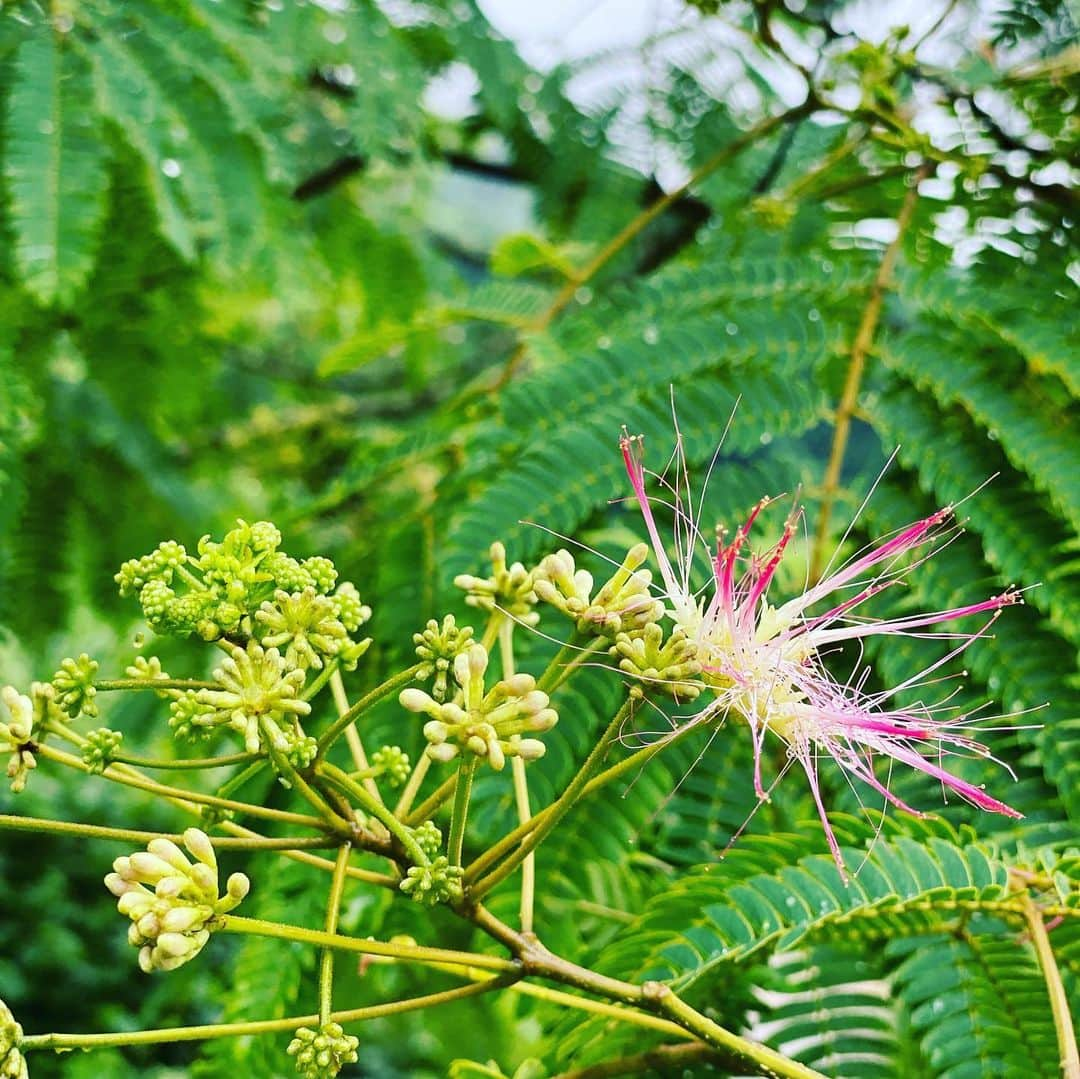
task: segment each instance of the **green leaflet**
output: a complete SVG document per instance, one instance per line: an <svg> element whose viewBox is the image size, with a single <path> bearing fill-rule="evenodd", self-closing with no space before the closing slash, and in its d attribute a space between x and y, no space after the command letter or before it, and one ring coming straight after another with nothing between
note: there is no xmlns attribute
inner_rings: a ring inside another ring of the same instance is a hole
<svg viewBox="0 0 1080 1079"><path fill-rule="evenodd" d="M15 62L13 82L7 100L5 123L7 137L2 164L10 198L11 225L15 239L15 259L26 288L42 303L68 303L92 269L105 204L107 151L89 87L90 67L65 36L40 27L23 39Z"/></svg>

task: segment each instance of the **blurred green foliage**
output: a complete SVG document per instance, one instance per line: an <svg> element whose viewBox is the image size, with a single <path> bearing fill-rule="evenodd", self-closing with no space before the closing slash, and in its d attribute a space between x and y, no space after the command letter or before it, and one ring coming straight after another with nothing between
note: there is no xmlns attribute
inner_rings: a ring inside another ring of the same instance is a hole
<svg viewBox="0 0 1080 1079"><path fill-rule="evenodd" d="M1007 851L1076 837L1080 767L1080 498L1075 247L1078 41L1065 3L940 4L914 28L874 26L843 0L675 5L655 37L542 69L529 64L473 2L122 0L7 2L0 16L0 682L48 678L62 656L89 650L108 672L122 670L139 627L113 587L116 567L169 535L189 545L239 518L276 520L296 555L330 554L372 607L374 646L350 684L358 692L411 659L411 632L461 605L452 576L479 568L493 538L527 563L559 544L548 529L620 557L635 525L611 499L626 494L616 442L620 425L645 433L659 467L670 439L672 396L690 464L703 467L736 410L713 474L705 517L731 523L763 495L802 486L809 510L836 502L826 547L857 543L996 479L963 506L969 531L914 579L921 605L947 606L953 594L1042 582L974 653L964 695L1013 713L1046 705L1025 729L987 735L1019 780L1006 794L1027 820L978 822ZM540 925L550 946L625 975L656 950L728 1024L776 1021L776 1044L800 1039L805 1014L826 1006L800 989L808 965L837 993L873 978L890 988L886 1038L878 999L858 998L793 1054L832 1075L994 1075L1001 1037L1043 1045L1045 1018L983 998L1013 960L972 933L934 952L975 1001L946 1032L974 1054L972 1068L941 1049L936 1014L924 1008L919 956L902 943L871 953L860 939L813 939L803 964L755 957L702 972L672 909L728 901L701 877L677 886L681 871L717 860L753 808L745 748L734 742L720 754L692 744L655 764L540 851ZM269 940L222 943L202 962L148 982L136 970L101 882L110 846L5 836L0 849L0 989L28 1031L102 1029L285 1014L313 992L312 955ZM552 1005L491 996L364 1026L357 1076L444 1076L453 1058L496 1059L507 1072L533 1055L557 1070L614 1055L628 1035L591 1023L566 1040ZM281 1049L266 1038L102 1057L34 1059L34 1075L279 1075ZM821 485L853 342L906 192L921 185L855 409L851 448L838 490ZM587 672L564 705L533 791L538 803L559 792L607 716L617 686L606 672ZM170 814L89 782L77 789L41 774L13 811L112 823L139 812L142 827L176 827ZM325 898L300 865L257 879L253 913L317 925ZM342 967L342 998L361 1004L442 987L438 974ZM814 815L799 784L782 784L738 840L748 849ZM379 896L357 895L342 915L348 932L422 935L425 923ZM106 720L149 753L169 742L151 702L123 702ZM478 843L499 835L513 810L507 785L480 779L471 823ZM910 638L881 653L883 680L930 663L938 643ZM370 739L418 749L417 728L392 703L379 710ZM894 446L900 454L849 537L845 528ZM736 155L725 151L766 116L786 117ZM979 758L962 764L972 782L1002 782L996 766ZM469 88L462 116L439 107L448 83ZM525 638L525 663L551 655L548 641ZM970 807L949 804L942 814L959 827L975 818ZM436 911L448 947L468 930ZM859 806L836 776L835 805Z"/></svg>

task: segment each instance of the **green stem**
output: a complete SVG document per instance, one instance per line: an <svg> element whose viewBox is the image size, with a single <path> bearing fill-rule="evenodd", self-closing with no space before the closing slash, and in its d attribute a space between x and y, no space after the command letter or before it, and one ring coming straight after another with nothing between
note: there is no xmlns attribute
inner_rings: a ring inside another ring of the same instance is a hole
<svg viewBox="0 0 1080 1079"><path fill-rule="evenodd" d="M318 1015L305 1015L280 1019L99 1034L64 1034L58 1033L23 1036L18 1047L23 1052L45 1049L59 1051L80 1049L88 1050L112 1047L208 1040L216 1038L254 1035L289 1031L319 1023ZM420 1010L484 993L511 985L518 976L515 971L502 976L440 992L409 999L331 1013L330 1019L343 1024L358 1022Z"/></svg>
<svg viewBox="0 0 1080 1079"><path fill-rule="evenodd" d="M310 702L322 689L334 674L338 673L340 668L340 659L335 656L327 661L317 676L303 690L300 695L300 699Z"/></svg>
<svg viewBox="0 0 1080 1079"><path fill-rule="evenodd" d="M458 963L501 973L518 973L521 965L515 960L481 954L393 942L386 942L349 937L290 925L227 914L218 916L217 927L220 931L292 941L346 952L395 958L401 960L423 962Z"/></svg>
<svg viewBox="0 0 1080 1079"><path fill-rule="evenodd" d="M244 753L218 757L182 759L148 758L124 754L115 753L110 756L110 761L148 769L169 770L192 770L209 769L243 764L262 759L257 755Z"/></svg>
<svg viewBox="0 0 1080 1079"><path fill-rule="evenodd" d="M323 758L328 748L364 711L392 693L412 681L423 664L419 663L392 677L368 693L335 720L319 739L318 759Z"/></svg>
<svg viewBox="0 0 1080 1079"><path fill-rule="evenodd" d="M448 843L448 860L451 865L458 866L462 864L462 853L466 821L473 777L477 763L474 755L467 751L462 757L458 769Z"/></svg>
<svg viewBox="0 0 1080 1079"><path fill-rule="evenodd" d="M401 821L381 802L374 799L364 787L350 779L346 773L329 762L324 760L317 765L317 773L344 794L357 802L364 811L378 819L399 842L414 864L424 866L430 865L430 859L417 843L408 827Z"/></svg>
<svg viewBox="0 0 1080 1079"><path fill-rule="evenodd" d="M351 722L346 728L344 732L356 769L363 771L370 769L370 764L355 722ZM342 678L339 671L334 671L330 680L331 692L340 717L347 714L350 708ZM364 788L379 802L383 801L378 785L372 777L363 778Z"/></svg>
<svg viewBox="0 0 1080 1079"><path fill-rule="evenodd" d="M325 932L330 935L336 934L351 848L350 844L346 843L339 848L329 894L324 925ZM324 948L320 960L318 996L319 1004L319 1022L321 1026L329 1022L332 1009L334 950L330 948Z"/></svg>
<svg viewBox="0 0 1080 1079"><path fill-rule="evenodd" d="M763 1074L790 1079L828 1079L820 1073L786 1057L765 1045L752 1042L725 1029L686 1003L667 986L657 983L646 983L645 989L648 996L656 1000L662 1012L707 1043L754 1063Z"/></svg>
<svg viewBox="0 0 1080 1079"><path fill-rule="evenodd" d="M275 745L275 732L266 716L259 716L259 725L264 744L276 767L276 771L288 781L288 785L303 797L331 828L338 830L351 829L351 822L340 816L328 802L318 794L299 773L286 754Z"/></svg>
<svg viewBox="0 0 1080 1079"><path fill-rule="evenodd" d="M616 714L564 792L540 821L526 836L516 850L509 854L499 866L472 887L473 898L479 898L513 872L516 868L554 828L582 793L592 775L626 720L632 715L637 702L642 696L641 691L635 688Z"/></svg>
<svg viewBox="0 0 1080 1079"><path fill-rule="evenodd" d="M608 999L648 1011L662 1013L685 1030L709 1044L753 1063L757 1072L781 1079L828 1079L819 1073L765 1046L730 1032L697 1011L679 998L669 986L656 982L648 982L638 985L602 975L564 959L545 948L535 936L517 933L479 904L467 910L475 924L509 949L521 962L527 977L541 977L560 982Z"/></svg>
<svg viewBox="0 0 1080 1079"><path fill-rule="evenodd" d="M575 631L569 640L561 646L559 650L549 663L537 682L537 688L546 692L550 692L550 687L554 685L562 671L563 667L571 660L578 651L579 634Z"/></svg>
<svg viewBox="0 0 1080 1079"><path fill-rule="evenodd" d="M569 662L561 663L547 682L538 686L551 696L559 689L587 662L598 652L605 648L610 642L604 637L597 637L584 647L575 648L573 657ZM550 665L544 676L546 678L552 670Z"/></svg>
<svg viewBox="0 0 1080 1079"><path fill-rule="evenodd" d="M627 773L644 766L658 753L674 744L698 727L689 722L657 742L633 753L616 764L604 770L591 779L581 792L581 797L585 798ZM467 881L475 879L521 841L525 836L553 811L554 803L535 813L528 824L520 826L509 833L481 855L469 866L465 876Z"/></svg>
<svg viewBox="0 0 1080 1079"><path fill-rule="evenodd" d="M406 817L406 823L413 826L433 817L437 810L454 794L457 780L456 773L447 778L420 806Z"/></svg>
<svg viewBox="0 0 1080 1079"><path fill-rule="evenodd" d="M347 866L346 875L350 878L396 891L400 880L391 876L352 866ZM291 848L282 851L283 856L295 861L307 864L326 872L335 872L335 862L328 859L307 853L301 850ZM249 829L230 821L224 821L218 827L239 838L264 838Z"/></svg>
<svg viewBox="0 0 1080 1079"><path fill-rule="evenodd" d="M1057 1038L1063 1079L1080 1079L1080 1057L1071 1017L1068 998L1047 932L1043 913L1025 889L1023 896L1023 906L1030 936L1047 989Z"/></svg>
<svg viewBox="0 0 1080 1079"><path fill-rule="evenodd" d="M326 821L316 817L240 802L157 783L134 774L119 771L117 766L108 766L100 775L109 780L170 799L180 803L208 805L259 818L321 829L326 829ZM42 757L89 774L91 769L78 757L45 744L39 744L35 752Z"/></svg>
<svg viewBox="0 0 1080 1079"><path fill-rule="evenodd" d="M398 802L394 808L394 815L400 819L404 819L407 815L429 769L431 764L431 758L423 751L420 758L415 765L403 790Z"/></svg>
<svg viewBox="0 0 1080 1079"><path fill-rule="evenodd" d="M267 758L259 758L242 771L231 777L219 787L217 793L217 797L228 797L241 788L252 778L268 766L269 762Z"/></svg>
<svg viewBox="0 0 1080 1079"><path fill-rule="evenodd" d="M533 932L535 889L535 855L530 853L522 862L522 878L520 900L520 926L523 933ZM511 766L516 808L520 825L526 825L531 818L530 803L525 762L520 756L511 759ZM513 637L514 623L507 618L500 627L499 640L503 679L509 679L515 674L513 649Z"/></svg>
<svg viewBox="0 0 1080 1079"><path fill-rule="evenodd" d="M211 681L184 679L165 679L136 678L132 679L117 679L97 680L92 683L95 689L102 692L138 690L177 690L181 691L207 689L213 690L222 688L218 683Z"/></svg>
<svg viewBox="0 0 1080 1079"><path fill-rule="evenodd" d="M17 831L76 836L144 845L157 838L166 838L178 843L182 842L182 836L177 834L111 827L6 814L0 814L0 828ZM229 838L210 836L213 845L222 849L261 851L320 849L335 845L334 840L326 836L304 837L265 837L257 836Z"/></svg>

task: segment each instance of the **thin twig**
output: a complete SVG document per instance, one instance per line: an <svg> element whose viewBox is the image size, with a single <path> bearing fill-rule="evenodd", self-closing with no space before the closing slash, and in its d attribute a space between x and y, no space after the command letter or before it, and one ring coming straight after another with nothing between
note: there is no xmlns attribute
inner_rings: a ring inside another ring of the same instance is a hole
<svg viewBox="0 0 1080 1079"><path fill-rule="evenodd" d="M916 171L898 216L896 235L885 251L877 273L853 343L846 377L840 401L835 412L833 439L823 484L817 524L812 551L810 573L811 583L820 578L824 563L824 552L829 533L830 516L837 494L849 436L852 416L855 410L866 361L878 325L885 292L891 283L892 273L901 248L903 238L913 216L918 196L919 183L929 171L925 164Z"/></svg>

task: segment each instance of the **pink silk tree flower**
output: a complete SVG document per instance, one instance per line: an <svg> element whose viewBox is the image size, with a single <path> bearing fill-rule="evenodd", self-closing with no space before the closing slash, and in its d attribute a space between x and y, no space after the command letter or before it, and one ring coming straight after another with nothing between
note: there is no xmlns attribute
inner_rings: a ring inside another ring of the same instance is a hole
<svg viewBox="0 0 1080 1079"><path fill-rule="evenodd" d="M972 720L946 704L892 708L888 702L900 692L926 683L926 678L983 636L1004 607L1023 601L1016 589L966 606L888 619L873 619L856 612L872 597L901 581L934 551L953 516L948 506L872 545L779 607L769 604L768 592L802 516L797 508L788 515L780 539L762 553L750 550L750 535L756 519L772 500L762 499L726 544L721 536L713 546L700 532L680 442L675 445L676 482L657 476L664 493L658 501L674 513L675 562L669 558L647 493L642 438L624 433L620 443L626 468L660 571L668 616L698 647L698 659L714 700L693 722L732 715L748 724L753 742L755 794L763 801L767 796L761 776L761 757L767 734L780 738L804 770L834 858L842 874L846 869L820 792L818 761L827 758L893 805L919 816L925 815L902 802L875 773L876 757L923 772L978 808L1016 818L1020 813L948 771L940 762L949 753L989 757L989 750L965 732ZM822 658L824 648L871 637L907 634L944 637L957 642L948 654L899 685L877 694L864 691L868 670L842 684L829 672ZM977 632L929 631L929 627L978 613L989 615ZM691 569L704 548L711 566L711 579L703 590L691 586Z"/></svg>

